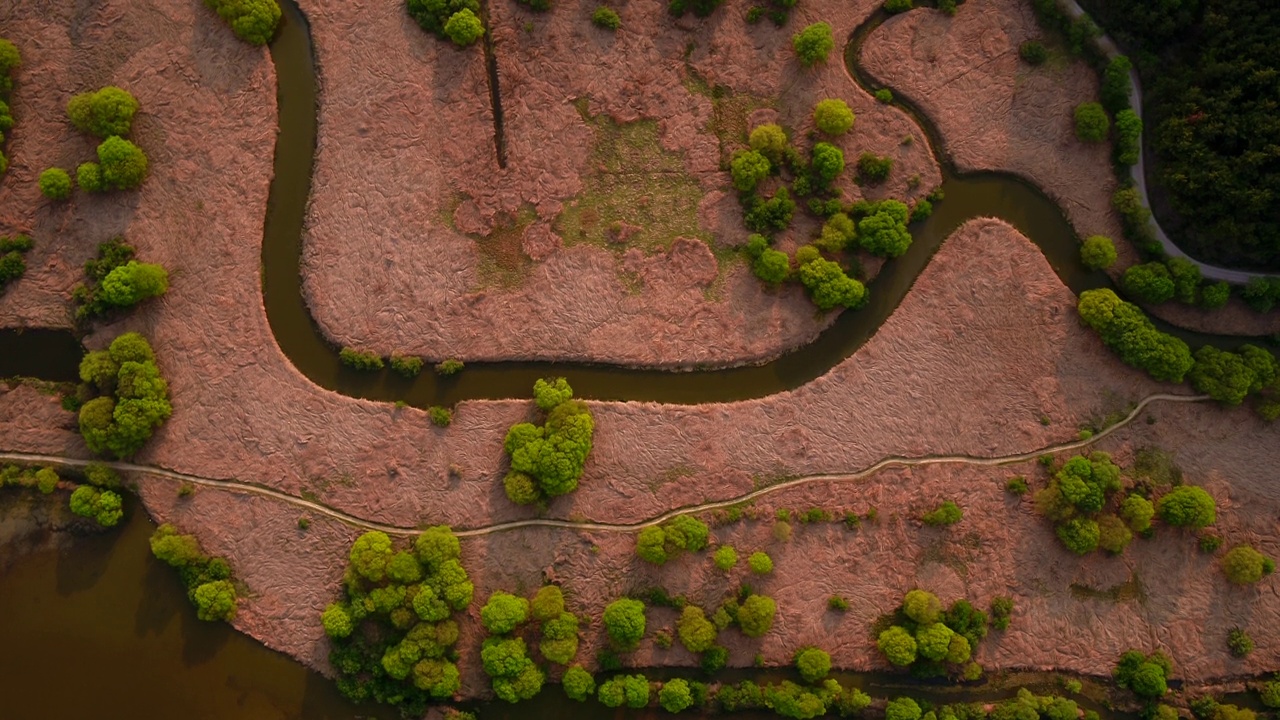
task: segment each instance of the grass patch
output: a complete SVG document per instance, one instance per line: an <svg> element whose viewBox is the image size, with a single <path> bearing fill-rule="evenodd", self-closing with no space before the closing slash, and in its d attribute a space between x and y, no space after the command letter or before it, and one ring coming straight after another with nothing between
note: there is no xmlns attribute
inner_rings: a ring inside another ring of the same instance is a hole
<svg viewBox="0 0 1280 720"><path fill-rule="evenodd" d="M567 245L584 243L613 248L638 247L650 252L667 250L676 236L695 237L710 242L711 236L699 227L697 211L703 192L698 180L687 172L682 154L667 151L661 147L657 121L647 120L618 124L606 115L590 116L585 98L575 105L596 136L583 180L583 191L567 204L554 223L554 228ZM625 245L609 243L609 234L624 224L639 227Z"/></svg>
<svg viewBox="0 0 1280 720"><path fill-rule="evenodd" d="M1144 604L1147 598L1145 587L1137 573L1133 573L1127 581L1106 589L1100 589L1078 583L1071 583L1070 588L1072 596L1077 599L1107 600L1114 603L1133 602Z"/></svg>
<svg viewBox="0 0 1280 720"><path fill-rule="evenodd" d="M487 287L497 286L509 288L519 286L528 275L533 262L523 251L522 241L524 232L536 218L536 212L530 204L522 208L513 216L505 214L499 216L496 226L487 236L467 235L476 241L480 257L478 271L481 285Z"/></svg>
<svg viewBox="0 0 1280 720"><path fill-rule="evenodd" d="M728 170L731 157L734 152L746 146L748 141L748 116L754 110L774 106L771 102L763 98L743 93L735 93L727 86L711 84L690 65L686 65L682 83L690 93L708 98L712 104L712 114L706 129L715 135L719 142L721 170Z"/></svg>

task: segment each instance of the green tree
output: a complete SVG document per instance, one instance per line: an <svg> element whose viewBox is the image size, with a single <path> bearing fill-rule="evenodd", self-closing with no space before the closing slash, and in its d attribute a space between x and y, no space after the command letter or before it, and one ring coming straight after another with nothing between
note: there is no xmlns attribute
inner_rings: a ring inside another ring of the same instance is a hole
<svg viewBox="0 0 1280 720"><path fill-rule="evenodd" d="M1097 520L1099 531L1098 546L1104 550L1113 554L1118 554L1122 552L1132 539L1132 533L1125 523L1118 517L1114 515L1104 515Z"/></svg>
<svg viewBox="0 0 1280 720"><path fill-rule="evenodd" d="M747 150L736 153L730 164L730 170L734 187L740 191L748 193L754 191L759 183L769 174L771 167L770 161L762 154L754 150Z"/></svg>
<svg viewBox="0 0 1280 720"><path fill-rule="evenodd" d="M485 29L479 17L469 8L465 8L451 15L443 26L443 32L454 44L460 47L470 46L484 35Z"/></svg>
<svg viewBox="0 0 1280 720"><path fill-rule="evenodd" d="M1125 109L1115 114L1115 133L1116 137L1115 152L1116 161L1124 165L1136 165L1141 158L1142 147L1140 141L1143 125L1141 118L1132 109Z"/></svg>
<svg viewBox="0 0 1280 720"><path fill-rule="evenodd" d="M940 622L921 626L917 629L915 636L917 651L920 657L937 662L943 660L948 652L954 632L943 623Z"/></svg>
<svg viewBox="0 0 1280 720"><path fill-rule="evenodd" d="M902 609L905 615L919 625L930 625L937 622L941 619L943 610L941 602L934 594L918 589L913 589L905 594L902 605Z"/></svg>
<svg viewBox="0 0 1280 720"><path fill-rule="evenodd" d="M348 607L338 603L331 603L322 614L321 619L326 635L334 639L342 639L350 636L354 629L354 624Z"/></svg>
<svg viewBox="0 0 1280 720"><path fill-rule="evenodd" d="M1214 399L1226 405L1240 405L1258 380L1256 374L1240 355L1206 345L1195 352L1195 363L1187 377L1198 392L1207 394Z"/></svg>
<svg viewBox="0 0 1280 720"><path fill-rule="evenodd" d="M718 632L714 624L707 620L705 613L700 607L686 604L677 623L677 634L681 643L692 653L702 653L714 646Z"/></svg>
<svg viewBox="0 0 1280 720"><path fill-rule="evenodd" d="M1082 555L1087 554L1097 548L1100 538L1100 530L1097 522L1088 518L1077 517L1066 521L1058 526L1056 531L1059 538L1068 549L1077 554Z"/></svg>
<svg viewBox="0 0 1280 720"><path fill-rule="evenodd" d="M834 253L841 251L849 247L853 247L857 237L856 224L844 213L835 213L828 218L815 245L823 250Z"/></svg>
<svg viewBox="0 0 1280 720"><path fill-rule="evenodd" d="M73 96L67 104L67 114L73 125L79 130L105 139L111 136L124 136L130 133L133 119L140 107L139 102L129 92L114 86L107 86L95 92L84 93Z"/></svg>
<svg viewBox="0 0 1280 720"><path fill-rule="evenodd" d="M273 37L281 16L281 11L276 0L204 0L206 5L215 11L232 29L239 38L253 45L266 45Z"/></svg>
<svg viewBox="0 0 1280 720"><path fill-rule="evenodd" d="M893 625L879 635L876 643L885 659L900 667L907 667L915 662L916 653L919 649L915 643L915 639L906 629L899 626Z"/></svg>
<svg viewBox="0 0 1280 720"><path fill-rule="evenodd" d="M775 286L779 285L786 281L790 275L790 261L786 253L767 247L752 263L752 271L759 278L765 282Z"/></svg>
<svg viewBox="0 0 1280 720"><path fill-rule="evenodd" d="M840 99L829 98L821 101L816 105L813 115L816 127L825 134L831 136L842 135L852 128L856 118L846 103Z"/></svg>
<svg viewBox="0 0 1280 720"><path fill-rule="evenodd" d="M559 586L553 585L545 585L538 590L530 604L531 617L540 622L544 622L558 618L566 610L563 592Z"/></svg>
<svg viewBox="0 0 1280 720"><path fill-rule="evenodd" d="M236 591L234 586L229 580L218 580L199 585L194 589L193 599L197 609L197 616L200 620L209 621L232 621L236 615L237 603Z"/></svg>
<svg viewBox="0 0 1280 720"><path fill-rule="evenodd" d="M1095 270L1108 268L1116 262L1118 255L1113 242L1110 238L1100 235L1093 235L1084 240L1081 247L1081 259L1086 268Z"/></svg>
<svg viewBox="0 0 1280 720"><path fill-rule="evenodd" d="M746 598L738 610L737 621L744 635L748 637L761 637L771 628L776 611L776 602L768 596L753 594Z"/></svg>
<svg viewBox="0 0 1280 720"><path fill-rule="evenodd" d="M1109 61L1103 73L1102 85L1100 93L1103 106L1110 112L1117 115L1130 108L1129 95L1132 88L1129 74L1132 68L1132 62L1125 55L1117 55Z"/></svg>
<svg viewBox="0 0 1280 720"><path fill-rule="evenodd" d="M860 220L858 224L858 237L864 249L875 255L892 258L901 256L910 246L912 239L906 227L906 206L896 201L886 201L872 214ZM896 205L902 205L901 218L894 210Z"/></svg>
<svg viewBox="0 0 1280 720"><path fill-rule="evenodd" d="M592 22L599 27L615 31L621 26L621 19L617 12L606 6L602 5L597 7L592 16Z"/></svg>
<svg viewBox="0 0 1280 720"><path fill-rule="evenodd" d="M810 25L794 35L792 39L793 48L801 64L807 68L826 61L828 55L834 47L834 38L831 26L825 22L819 22Z"/></svg>
<svg viewBox="0 0 1280 720"><path fill-rule="evenodd" d="M534 385L534 395L535 403L539 409L545 412L549 412L573 397L573 391L565 378L560 377L546 378L537 380Z"/></svg>
<svg viewBox="0 0 1280 720"><path fill-rule="evenodd" d="M103 179L101 166L97 163L89 162L78 165L76 173L76 184L82 189L88 192L99 192L107 189Z"/></svg>
<svg viewBox="0 0 1280 720"><path fill-rule="evenodd" d="M815 683L825 678L831 669L831 659L828 653L816 647L805 647L798 650L793 660L801 676L806 682Z"/></svg>
<svg viewBox="0 0 1280 720"><path fill-rule="evenodd" d="M892 171L893 159L887 156L877 156L869 152L865 152L860 155L858 162L858 172L861 178L868 184L877 184L887 179Z"/></svg>
<svg viewBox="0 0 1280 720"><path fill-rule="evenodd" d="M40 190L43 196L52 200L65 200L71 195L72 183L69 174L61 168L53 167L45 170L40 174L38 182Z"/></svg>
<svg viewBox="0 0 1280 720"><path fill-rule="evenodd" d="M530 604L526 599L499 591L495 591L481 610L481 621L486 630L492 634L499 635L511 632L528 619Z"/></svg>
<svg viewBox="0 0 1280 720"><path fill-rule="evenodd" d="M576 655L578 648L578 631L579 621L576 615L562 611L557 617L545 621L542 626L543 639L540 644L540 651L544 657L553 662L563 665L568 665Z"/></svg>
<svg viewBox="0 0 1280 720"><path fill-rule="evenodd" d="M960 521L963 517L963 510L952 501L946 500L934 510L924 514L921 519L925 524L933 526L950 526Z"/></svg>
<svg viewBox="0 0 1280 720"><path fill-rule="evenodd" d="M845 165L843 153L838 147L824 142L819 142L813 148L811 166L815 179L820 185L825 186L829 184L843 172Z"/></svg>
<svg viewBox="0 0 1280 720"><path fill-rule="evenodd" d="M1158 261L1144 264L1131 266L1125 272L1122 279L1122 283L1126 292L1141 302L1152 304L1162 303L1172 298L1175 292L1174 282L1166 266Z"/></svg>
<svg viewBox="0 0 1280 720"><path fill-rule="evenodd" d="M1110 125L1106 112L1100 104L1095 102L1087 102L1076 106L1074 113L1076 134L1079 139L1088 142L1102 142L1106 140Z"/></svg>
<svg viewBox="0 0 1280 720"><path fill-rule="evenodd" d="M1231 582L1240 585L1252 584L1274 571L1275 565L1272 560L1248 545L1238 545L1224 555L1221 562L1224 573Z"/></svg>
<svg viewBox="0 0 1280 720"><path fill-rule="evenodd" d="M567 670L562 678L562 684L567 696L571 699L582 702L595 693L596 684L592 675L580 666L575 665Z"/></svg>
<svg viewBox="0 0 1280 720"><path fill-rule="evenodd" d="M1202 488L1195 486L1180 486L1161 496L1155 505L1161 520L1172 526L1198 529L1213 524L1216 519L1216 504L1212 496Z"/></svg>
<svg viewBox="0 0 1280 720"><path fill-rule="evenodd" d="M138 188L147 176L148 164L146 156L141 149L129 141L117 136L110 136L98 146L97 153L101 170L101 184L104 189L128 190Z"/></svg>
<svg viewBox="0 0 1280 720"><path fill-rule="evenodd" d="M35 478L37 487L41 493L46 495L50 494L55 490L60 479L57 473L51 468L45 467L36 471Z"/></svg>
<svg viewBox="0 0 1280 720"><path fill-rule="evenodd" d="M394 554L390 539L386 534L380 531L370 531L363 534L354 542L349 554L349 560L352 568L364 578L373 582L381 582L385 578L387 566Z"/></svg>
<svg viewBox="0 0 1280 720"><path fill-rule="evenodd" d="M837 263L820 258L801 264L797 276L808 291L815 305L822 310L829 310L838 307L856 308L862 304L866 297L866 289L862 283L847 276Z"/></svg>
<svg viewBox="0 0 1280 720"><path fill-rule="evenodd" d="M6 76L12 74L21 64L21 56L16 46L10 41L6 39L0 38L0 76Z"/></svg>
<svg viewBox="0 0 1280 720"><path fill-rule="evenodd" d="M885 711L885 720L921 720L922 715L922 711L918 704L912 699L908 697L901 697L889 701L886 706Z"/></svg>
<svg viewBox="0 0 1280 720"><path fill-rule="evenodd" d="M621 650L629 650L637 646L645 631L645 606L643 602L629 598L622 598L611 603L604 609L603 620L606 631L612 643Z"/></svg>
<svg viewBox="0 0 1280 720"><path fill-rule="evenodd" d="M1154 505L1147 499L1139 495L1133 494L1127 497L1120 506L1120 515L1128 525L1131 531L1138 533L1146 532L1151 526L1151 522L1155 514Z"/></svg>
<svg viewBox="0 0 1280 720"><path fill-rule="evenodd" d="M665 710L671 713L679 713L693 705L694 701L689 683L685 679L677 678L668 681L663 684L658 695L659 704Z"/></svg>

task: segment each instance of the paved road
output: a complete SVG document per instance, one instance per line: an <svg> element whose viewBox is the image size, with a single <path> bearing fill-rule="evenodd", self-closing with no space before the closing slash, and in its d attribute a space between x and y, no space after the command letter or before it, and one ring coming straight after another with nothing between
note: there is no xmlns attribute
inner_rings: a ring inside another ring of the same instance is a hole
<svg viewBox="0 0 1280 720"><path fill-rule="evenodd" d="M524 528L541 527L610 532L631 532L659 524L679 515L705 512L750 502L769 494L816 482L845 482L863 479L889 467L908 467L943 464L996 466L1031 460L1047 453L1057 453L1085 448L1130 423L1150 404L1157 401L1186 403L1210 400L1208 396L1158 393L1144 397L1125 418L1088 439L1058 444L1012 455L985 457L957 455L910 458L891 456L861 470L843 473L826 473L801 476L733 498L678 508L646 520L628 524L536 518L454 530L457 537L475 537ZM415 535L421 532L421 526L405 527L364 519L333 508L322 503L304 499L261 485L235 480L213 479L160 468L124 462L99 461L22 452L0 452L0 461L81 469L92 462L100 462L119 471L137 473L225 491L272 498L334 519L362 530L377 530L393 535Z"/></svg>
<svg viewBox="0 0 1280 720"><path fill-rule="evenodd" d="M1204 278L1217 281L1224 281L1242 286L1254 277L1280 277L1280 273L1270 273L1254 272L1224 268L1207 264L1190 257L1169 238L1153 216L1149 222L1153 232L1168 256L1185 258L1199 267ZM1140 154L1138 163L1130 167L1130 174L1141 194L1144 205L1151 207L1148 195L1143 154ZM1130 70L1131 87L1129 100L1132 107L1139 117L1143 118L1141 84L1136 70ZM1108 58L1122 54L1115 42L1108 36L1104 35L1097 38L1098 46ZM1086 13L1075 0L1059 0L1061 6L1073 19L1078 18ZM1144 132L1149 131L1144 120Z"/></svg>

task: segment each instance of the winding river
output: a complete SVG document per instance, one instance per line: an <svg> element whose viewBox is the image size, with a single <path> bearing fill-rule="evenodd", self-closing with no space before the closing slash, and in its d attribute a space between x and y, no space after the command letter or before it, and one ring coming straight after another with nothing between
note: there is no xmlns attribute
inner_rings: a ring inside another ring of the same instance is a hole
<svg viewBox="0 0 1280 720"><path fill-rule="evenodd" d="M198 622L171 570L151 558L146 541L151 525L141 507L131 502L127 521L119 532L73 540L71 549L38 551L18 560L5 575L0 601L0 632L7 649L0 657L0 688L5 688L5 717L38 718L112 717L249 719L395 717L393 710L347 704L326 679L225 626ZM317 94L314 54L306 21L293 0L284 0L285 22L270 50L278 73L279 131L263 244L263 283L266 311L277 342L293 364L315 384L353 396L425 406L475 398L527 397L535 379L551 374L567 376L580 397L696 404L759 397L804 385L854 353L890 315L946 237L970 217L991 216L1007 220L1039 246L1063 282L1075 292L1109 284L1106 274L1085 271L1077 259L1078 238L1058 207L1033 185L1005 173L959 174L948 161L935 128L907 102L900 105L917 119L942 163L944 199L929 219L912 227L914 242L905 256L890 262L870 285L871 303L859 312L845 312L818 339L767 364L738 368L673 372L576 363L529 362L469 364L458 377L440 378L428 371L412 383L387 371L374 378L340 366L335 348L321 335L302 298L299 259L316 144ZM58 381L74 379L83 348L70 331L33 329L0 331L0 377L23 375ZM489 704L476 708L482 718L657 718L657 711L614 711L592 703L571 706L553 685L539 697L522 705ZM933 695L939 701L993 699L1011 694L1009 689L963 689L958 696L941 689L902 686L901 676L842 675L841 680L880 695ZM856 63L861 42L885 17L878 12L852 35L844 56L851 75L869 91L875 87ZM1207 343L1233 348L1245 340L1186 332L1155 322L1195 346ZM742 719L773 715L743 714Z"/></svg>

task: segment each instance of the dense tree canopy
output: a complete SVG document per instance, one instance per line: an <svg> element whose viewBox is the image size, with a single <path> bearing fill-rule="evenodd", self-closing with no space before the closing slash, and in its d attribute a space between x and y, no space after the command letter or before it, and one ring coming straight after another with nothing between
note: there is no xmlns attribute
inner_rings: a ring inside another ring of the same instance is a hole
<svg viewBox="0 0 1280 720"><path fill-rule="evenodd" d="M232 29L235 34L243 40L255 45L264 45L271 41L281 17L281 9L275 0L204 0L206 5L215 11Z"/></svg>
<svg viewBox="0 0 1280 720"><path fill-rule="evenodd" d="M67 113L72 123L78 130L105 139L111 136L125 136L130 133L133 119L141 106L131 93L116 86L106 86L97 91L79 94L72 97L67 106Z"/></svg>
<svg viewBox="0 0 1280 720"><path fill-rule="evenodd" d="M535 398L541 410L550 409L542 426L526 422L516 424L509 429L503 446L511 461L511 471L503 481L509 499L518 504L532 504L571 492L575 489L592 446L594 422L586 404L572 399L572 390L562 378L540 382L535 387Z"/></svg>
<svg viewBox="0 0 1280 720"><path fill-rule="evenodd" d="M167 384L160 374L151 348L144 337L136 333L125 333L114 340L107 351L88 352L81 362L80 373L82 380L104 394L85 403L80 409L79 424L82 435L90 449L99 454L110 453L123 460L137 452L151 435L171 415Z"/></svg>

